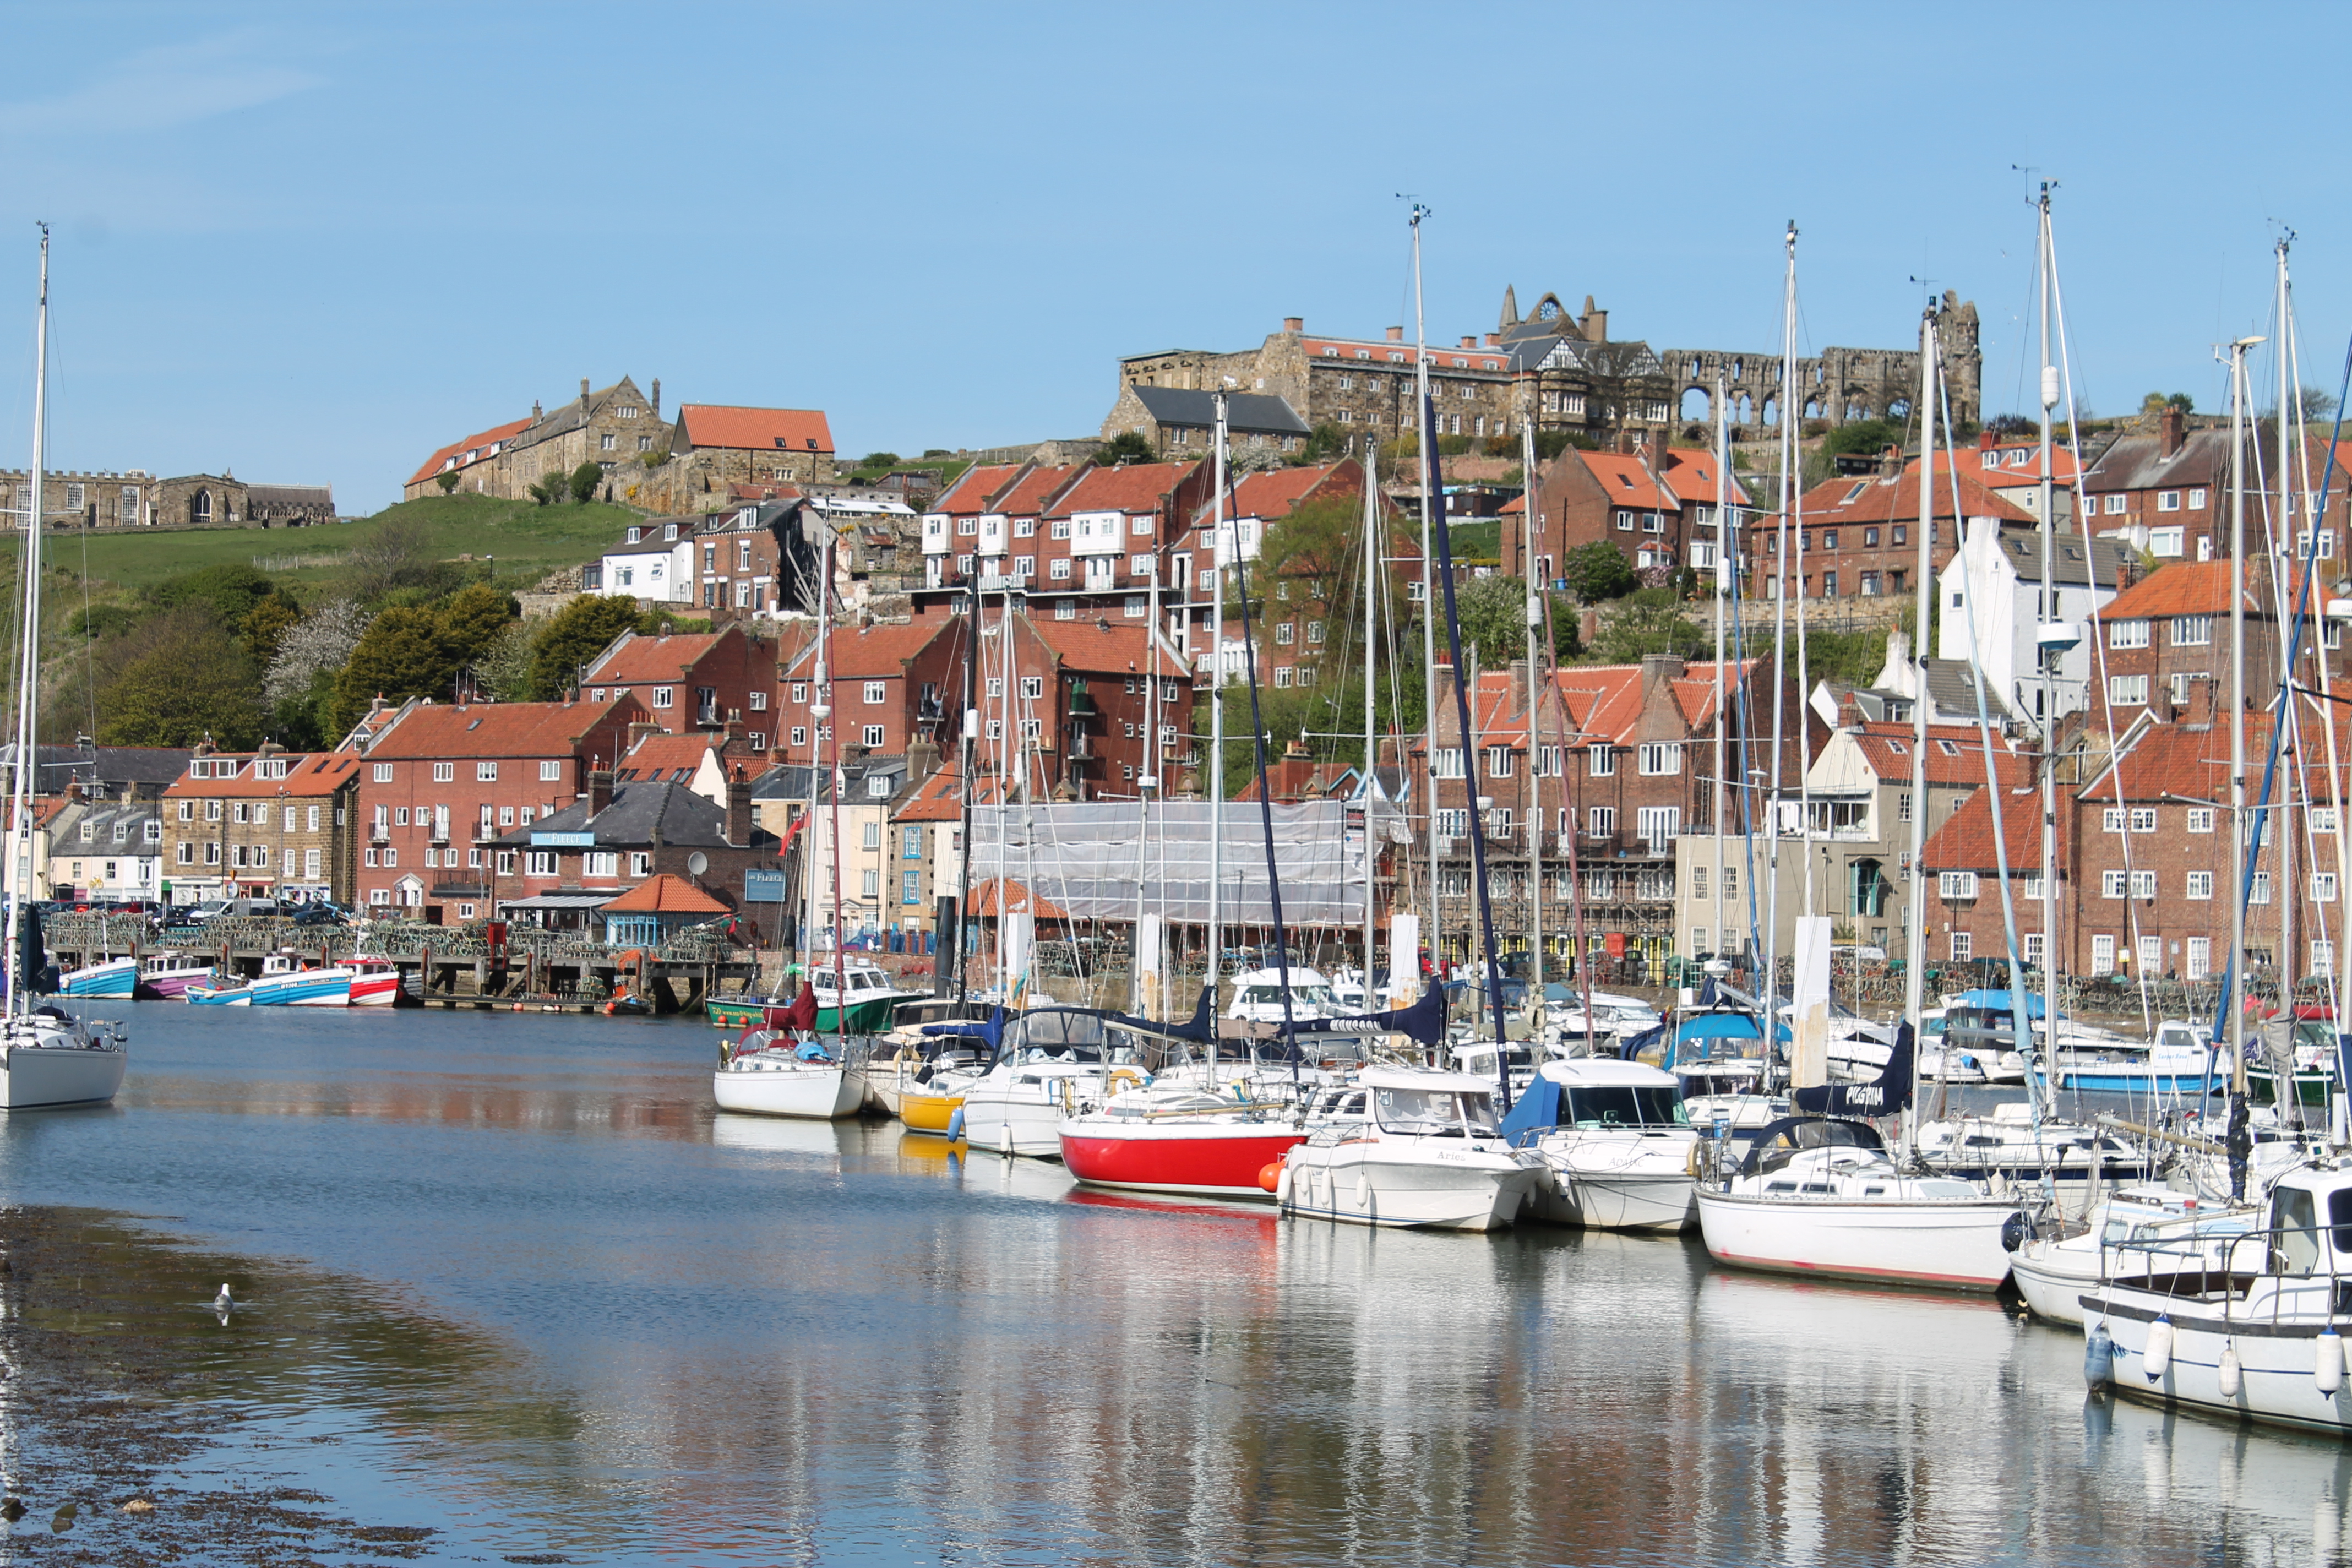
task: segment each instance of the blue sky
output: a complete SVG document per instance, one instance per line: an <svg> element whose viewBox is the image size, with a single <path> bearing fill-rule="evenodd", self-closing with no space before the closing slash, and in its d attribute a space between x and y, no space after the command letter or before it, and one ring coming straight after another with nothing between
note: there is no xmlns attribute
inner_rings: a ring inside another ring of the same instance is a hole
<svg viewBox="0 0 2352 1568"><path fill-rule="evenodd" d="M6 5L15 68L0 80L0 463L22 463L28 443L35 218L55 225L53 461L332 484L346 512L376 509L436 445L628 374L679 400L824 407L845 453L1002 443L1094 431L1113 396L1116 356L1173 346L1244 347L1297 313L1314 329L1370 332L1410 318L1402 191L1428 202L1428 322L1433 339L1492 330L1504 285L1607 307L1614 332L1663 346L1778 349L1780 229L1798 220L1806 343L1900 346L1915 335L1921 275L1979 302L1990 409L2026 403L2032 165L2058 179L2060 254L2081 392L2096 411L2123 411L2153 387L2221 402L2211 344L2270 324L2270 245L2293 226L2305 382L2336 384L2352 229L2327 110L2348 39L2341 7L1479 5Z"/></svg>

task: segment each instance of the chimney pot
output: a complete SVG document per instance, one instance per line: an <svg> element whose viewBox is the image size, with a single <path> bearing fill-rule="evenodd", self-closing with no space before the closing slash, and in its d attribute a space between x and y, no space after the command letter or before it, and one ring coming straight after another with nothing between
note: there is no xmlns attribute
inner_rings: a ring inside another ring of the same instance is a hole
<svg viewBox="0 0 2352 1568"><path fill-rule="evenodd" d="M612 769L597 766L587 770L585 776L588 814L592 817L601 813L610 805L614 792L614 774Z"/></svg>
<svg viewBox="0 0 2352 1568"><path fill-rule="evenodd" d="M590 378L583 377L581 381L581 396L584 405L591 394Z"/></svg>
<svg viewBox="0 0 2352 1568"><path fill-rule="evenodd" d="M1385 331L1386 341L1392 342L1402 342L1403 330L1401 325L1388 327Z"/></svg>
<svg viewBox="0 0 2352 1568"><path fill-rule="evenodd" d="M1283 319L1283 329L1286 333L1296 335L1303 333L1303 317L1293 316Z"/></svg>

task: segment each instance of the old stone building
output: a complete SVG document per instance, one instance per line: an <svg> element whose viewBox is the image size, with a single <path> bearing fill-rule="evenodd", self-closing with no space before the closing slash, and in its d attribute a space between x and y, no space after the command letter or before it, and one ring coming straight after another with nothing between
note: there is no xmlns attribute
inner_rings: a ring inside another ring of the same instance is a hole
<svg viewBox="0 0 2352 1568"><path fill-rule="evenodd" d="M333 522L337 519L331 486L249 485L228 475L198 474L161 479L136 468L118 471L47 471L44 477L41 508L45 531L69 529L255 527L296 527ZM27 515L33 503L29 471L5 468L0 475L9 511L16 520Z"/></svg>
<svg viewBox="0 0 2352 1568"><path fill-rule="evenodd" d="M1428 345L1432 401L1440 436L1494 442L1514 435L1531 392L1539 428L1567 430L1588 441L1608 444L1621 432L1671 428L1694 444L1710 438L1715 378L1725 378L1735 440L1762 440L1777 433L1782 405L1780 355L1704 349L1652 350L1645 342L1610 338L1608 314L1587 297L1582 312L1572 312L1549 292L1523 317L1507 288L1496 331ZM1173 350L1123 358L1119 363L1120 407L1131 387L1175 388L1207 393L1221 387L1279 398L1309 426L1340 426L1351 453L1416 429L1414 353L1402 326L1390 326L1380 339L1309 335L1301 317L1291 317L1255 348L1238 351ZM1797 362L1801 418L1828 426L1906 414L1919 375L1916 349L1830 349ZM1948 292L1937 311L1955 418L1973 423L1981 414L1981 362L1977 310Z"/></svg>
<svg viewBox="0 0 2352 1568"><path fill-rule="evenodd" d="M436 451L405 483L403 495L409 500L442 491L441 478L455 476L453 488L509 500L526 499L530 488L552 475L570 476L584 462L594 461L604 470L608 488L620 481L624 464L635 464L645 472L644 460L667 447L671 432L660 423L657 379L654 398L646 397L627 377L599 391L583 376L579 397L548 412L535 403L530 420L497 427Z"/></svg>
<svg viewBox="0 0 2352 1568"><path fill-rule="evenodd" d="M357 866L356 793L361 778L361 760L351 752L288 752L270 745L252 753L218 753L207 742L190 758L185 773L163 793L163 879L171 902L186 903L218 897L268 897L352 900Z"/></svg>
<svg viewBox="0 0 2352 1568"><path fill-rule="evenodd" d="M1130 430L1145 437L1162 458L1194 458L1213 449L1215 413L1213 393L1130 383L1125 386L1102 428L1106 440ZM1281 397L1246 394L1228 396L1226 415L1229 450L1239 456L1257 452L1288 455L1302 448L1310 428Z"/></svg>

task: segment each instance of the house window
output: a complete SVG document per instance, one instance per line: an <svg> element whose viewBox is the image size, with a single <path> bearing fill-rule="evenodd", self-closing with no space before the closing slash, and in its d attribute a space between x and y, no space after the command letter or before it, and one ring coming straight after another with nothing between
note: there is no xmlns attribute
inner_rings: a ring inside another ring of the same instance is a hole
<svg viewBox="0 0 2352 1568"><path fill-rule="evenodd" d="M1434 776L1443 779L1458 779L1465 776L1465 754L1462 747L1437 748L1434 753Z"/></svg>
<svg viewBox="0 0 2352 1568"><path fill-rule="evenodd" d="M1966 931L1954 930L1950 934L1950 958L1956 962L1966 962L1972 958L1972 933Z"/></svg>
<svg viewBox="0 0 2352 1568"><path fill-rule="evenodd" d="M2132 808L2129 813L2129 830L2134 833L2154 833L2157 829L2157 812L2154 807Z"/></svg>
<svg viewBox="0 0 2352 1568"><path fill-rule="evenodd" d="M638 879L652 875L653 856L650 851L631 852L629 858L630 875Z"/></svg>
<svg viewBox="0 0 2352 1568"><path fill-rule="evenodd" d="M2111 900L2121 900L2128 895L2128 878L2126 872L2120 870L2107 870L2102 873L2102 897Z"/></svg>
<svg viewBox="0 0 2352 1568"><path fill-rule="evenodd" d="M2150 620L2144 618L2116 620L2110 625L2109 646L2111 649L2144 648L2150 646Z"/></svg>
<svg viewBox="0 0 2352 1568"><path fill-rule="evenodd" d="M373 783L389 783L393 781L393 764L386 763L374 763L373 769Z"/></svg>
<svg viewBox="0 0 2352 1568"><path fill-rule="evenodd" d="M674 689L667 686L658 686L652 689L651 701L654 708L666 709L674 705Z"/></svg>
<svg viewBox="0 0 2352 1568"><path fill-rule="evenodd" d="M2126 506L2126 497L2120 493L2114 493L2105 497L2104 511L2109 515L2121 515L2125 513Z"/></svg>
<svg viewBox="0 0 2352 1568"><path fill-rule="evenodd" d="M920 875L919 871L903 871L900 900L903 905L912 906L920 904Z"/></svg>
<svg viewBox="0 0 2352 1568"><path fill-rule="evenodd" d="M882 704L887 700L887 682L878 680L871 680L864 683L863 688L864 702L869 705Z"/></svg>
<svg viewBox="0 0 2352 1568"><path fill-rule="evenodd" d="M1127 595L1124 601L1124 617L1130 619L1145 619L1150 612L1146 595Z"/></svg>
<svg viewBox="0 0 2352 1568"><path fill-rule="evenodd" d="M1617 771L1616 748L1604 744L1586 748L1589 777L1613 776Z"/></svg>
<svg viewBox="0 0 2352 1568"><path fill-rule="evenodd" d="M2186 814L2186 828L2188 832L2210 834L2214 831L2215 807L2190 807Z"/></svg>
<svg viewBox="0 0 2352 1568"><path fill-rule="evenodd" d="M1612 837L1616 833L1616 808L1604 806L1589 807L1588 816L1588 836L1598 838Z"/></svg>
<svg viewBox="0 0 2352 1568"><path fill-rule="evenodd" d="M1947 902L1974 900L1978 896L1978 874L1971 871L1946 871L1938 874L1938 893Z"/></svg>
<svg viewBox="0 0 2352 1568"><path fill-rule="evenodd" d="M2136 870L2131 873L2130 879L2131 897L2140 900L2152 900L2156 897L2158 875L2154 870Z"/></svg>
<svg viewBox="0 0 2352 1568"><path fill-rule="evenodd" d="M2159 512L2172 512L2179 510L2180 500L2180 493L2177 490L2164 490L2158 493L2157 501L2157 508Z"/></svg>
<svg viewBox="0 0 2352 1568"><path fill-rule="evenodd" d="M1066 558L1055 558L1049 563L1048 580L1067 581L1073 576L1071 559Z"/></svg>
<svg viewBox="0 0 2352 1568"><path fill-rule="evenodd" d="M1633 531L1634 528L1634 513L1629 510L1619 510L1614 512L1615 525L1618 530L1625 531Z"/></svg>
<svg viewBox="0 0 2352 1568"><path fill-rule="evenodd" d="M1294 685L1295 668L1289 666L1282 666L1276 668L1274 684L1278 688L1290 688Z"/></svg>
<svg viewBox="0 0 2352 1568"><path fill-rule="evenodd" d="M881 747L885 744L886 726L877 724L863 725L863 744L869 749Z"/></svg>
<svg viewBox="0 0 2352 1568"><path fill-rule="evenodd" d="M2336 900L2337 886L2337 875L2332 872L2319 872L2312 875L2312 900L2318 903L2332 903Z"/></svg>
<svg viewBox="0 0 2352 1568"><path fill-rule="evenodd" d="M1678 774L1683 771L1683 746L1678 743L1644 743L1638 748L1639 773L1644 776L1658 776Z"/></svg>
<svg viewBox="0 0 2352 1568"><path fill-rule="evenodd" d="M2265 871L2257 871L2252 878L2249 902L2255 904L2266 905L2271 902L2272 873Z"/></svg>
<svg viewBox="0 0 2352 1568"><path fill-rule="evenodd" d="M2109 680L2109 701L2111 706L2119 707L2146 706L2147 700L2149 679L2144 675L2132 676L2110 676Z"/></svg>
<svg viewBox="0 0 2352 1568"><path fill-rule="evenodd" d="M561 763L554 761L541 761L539 764L539 779L543 782L558 782L561 778Z"/></svg>
<svg viewBox="0 0 2352 1568"><path fill-rule="evenodd" d="M2210 616L2176 616L2172 621L2171 640L2175 647L2200 646L2210 646L2213 618Z"/></svg>
<svg viewBox="0 0 2352 1568"><path fill-rule="evenodd" d="M433 780L437 783L453 782L455 775L455 763L439 762L433 764Z"/></svg>
<svg viewBox="0 0 2352 1568"><path fill-rule="evenodd" d="M1680 807L1640 807L1637 812L1637 831L1640 837L1646 841L1654 853L1662 853L1679 831Z"/></svg>
<svg viewBox="0 0 2352 1568"><path fill-rule="evenodd" d="M2190 489L2189 495L2189 509L2192 510L2203 510L2207 504L2207 492L2203 488Z"/></svg>
<svg viewBox="0 0 2352 1568"><path fill-rule="evenodd" d="M1489 777L1499 778L1513 776L1514 754L1509 747L1496 746L1486 749L1486 770Z"/></svg>
<svg viewBox="0 0 2352 1568"><path fill-rule="evenodd" d="M1283 622L1275 626L1276 641L1277 645L1289 646L1295 642L1295 629L1293 622Z"/></svg>
<svg viewBox="0 0 2352 1568"><path fill-rule="evenodd" d="M494 761L483 761L477 763L477 782L495 782L498 777L499 763Z"/></svg>

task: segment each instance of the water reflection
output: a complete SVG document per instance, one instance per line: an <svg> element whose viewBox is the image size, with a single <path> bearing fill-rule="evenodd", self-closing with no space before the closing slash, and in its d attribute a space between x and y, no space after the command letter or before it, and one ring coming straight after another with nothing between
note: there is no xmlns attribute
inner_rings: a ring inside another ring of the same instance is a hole
<svg viewBox="0 0 2352 1568"><path fill-rule="evenodd" d="M173 1038L150 1040L117 1111L0 1123L0 1183L14 1201L83 1201L152 1216L254 1261L251 1304L223 1331L205 1310L221 1258L158 1247L138 1266L221 1347L219 1396L252 1412L237 1436L339 1501L443 1529L452 1552L561 1551L577 1560L1104 1562L1927 1563L2320 1561L2346 1546L2347 1454L2334 1446L2083 1400L2080 1337L2016 1321L1991 1304L1716 1272L1694 1242L1529 1230L1488 1237L1423 1236L1279 1220L1267 1208L1080 1192L1061 1170L867 1124L793 1123L709 1111L708 1031L568 1020L403 1016L357 1029L215 1026L199 1011Z"/></svg>

